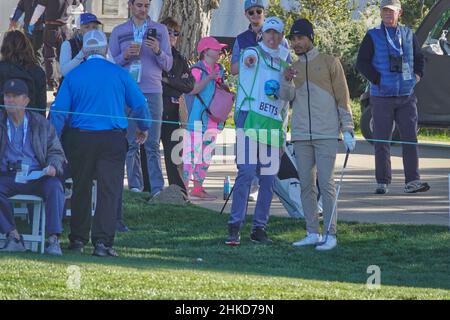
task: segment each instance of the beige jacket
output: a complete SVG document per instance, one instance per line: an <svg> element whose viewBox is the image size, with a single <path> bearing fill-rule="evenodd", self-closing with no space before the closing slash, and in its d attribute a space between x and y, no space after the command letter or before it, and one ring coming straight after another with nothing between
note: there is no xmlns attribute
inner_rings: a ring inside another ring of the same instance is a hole
<svg viewBox="0 0 450 320"><path fill-rule="evenodd" d="M339 59L319 52L315 47L291 66L297 71L297 76L290 83L283 78L281 86L281 96L288 98L289 101L293 101L293 107L291 128L292 132L292 141L323 139L336 139L340 136L340 132L348 131L353 132L354 126L350 104L350 97L344 71Z"/></svg>

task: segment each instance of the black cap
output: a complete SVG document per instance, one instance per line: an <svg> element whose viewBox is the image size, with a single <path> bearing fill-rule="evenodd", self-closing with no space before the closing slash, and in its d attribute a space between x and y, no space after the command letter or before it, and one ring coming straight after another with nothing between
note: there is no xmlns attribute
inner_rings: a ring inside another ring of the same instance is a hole
<svg viewBox="0 0 450 320"><path fill-rule="evenodd" d="M19 95L27 95L27 97L29 92L28 89L27 85L23 80L17 79L10 79L5 82L3 88L3 94L9 93L13 93Z"/></svg>
<svg viewBox="0 0 450 320"><path fill-rule="evenodd" d="M294 23L291 28L289 36L290 39L293 36L304 36L308 37L314 44L314 33L313 26L309 20L305 19L299 19L294 22Z"/></svg>

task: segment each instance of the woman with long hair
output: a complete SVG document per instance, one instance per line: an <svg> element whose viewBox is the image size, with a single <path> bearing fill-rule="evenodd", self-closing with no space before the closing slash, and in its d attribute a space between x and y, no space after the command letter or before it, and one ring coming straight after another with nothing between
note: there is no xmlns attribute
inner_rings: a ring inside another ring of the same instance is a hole
<svg viewBox="0 0 450 320"><path fill-rule="evenodd" d="M45 116L45 111L47 106L46 85L46 79L44 70L39 65L38 61L31 43L24 33L18 30L14 30L6 33L3 40L0 50L0 86L2 87L4 82L9 79L21 79L26 82L30 92L29 94L30 102L28 106L31 110L39 112ZM3 98L0 94L0 105L4 104Z"/></svg>

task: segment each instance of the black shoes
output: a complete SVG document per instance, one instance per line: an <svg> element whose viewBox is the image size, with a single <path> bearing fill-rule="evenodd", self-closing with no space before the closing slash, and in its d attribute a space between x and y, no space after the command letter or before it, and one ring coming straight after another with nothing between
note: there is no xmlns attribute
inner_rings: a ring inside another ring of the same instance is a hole
<svg viewBox="0 0 450 320"><path fill-rule="evenodd" d="M264 228L259 227L259 228L254 229L250 236L251 241L258 244L272 244L273 242L267 235L267 234Z"/></svg>
<svg viewBox="0 0 450 320"><path fill-rule="evenodd" d="M228 227L229 232L228 233L228 237L226 241L225 242L226 245L233 246L239 246L240 244L240 224L229 224Z"/></svg>
<svg viewBox="0 0 450 320"><path fill-rule="evenodd" d="M107 256L114 257L118 257L118 255L116 251L111 247L108 247L103 244L104 243L98 242L95 246L93 254L94 256L103 257L109 257Z"/></svg>
<svg viewBox="0 0 450 320"><path fill-rule="evenodd" d="M375 189L375 194L384 194L388 193L388 185L386 184L379 183L377 186L376 191Z"/></svg>
<svg viewBox="0 0 450 320"><path fill-rule="evenodd" d="M83 242L78 240L73 240L75 241L70 241L70 243L68 249L73 253L77 253L82 254L84 251L84 244Z"/></svg>
<svg viewBox="0 0 450 320"><path fill-rule="evenodd" d="M92 254L92 255L102 257L107 257L109 256L114 257L118 257L118 255L116 251L111 247L109 247L100 242L99 242L94 246L94 250ZM85 246L83 242L78 240L73 240L75 241L70 241L70 243L68 249L72 251L72 253L76 253L80 254L84 253L84 246Z"/></svg>

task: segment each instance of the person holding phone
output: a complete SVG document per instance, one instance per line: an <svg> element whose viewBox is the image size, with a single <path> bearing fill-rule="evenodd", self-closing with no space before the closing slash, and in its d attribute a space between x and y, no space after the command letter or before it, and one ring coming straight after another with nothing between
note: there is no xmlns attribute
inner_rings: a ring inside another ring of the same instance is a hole
<svg viewBox="0 0 450 320"><path fill-rule="evenodd" d="M124 67L134 74L140 88L146 97L153 122L149 134L149 138L144 145L147 158L148 172L151 198L159 193L164 187L164 181L161 168L160 141L163 104L162 71L169 72L173 64L173 60L168 30L166 26L151 20L149 16L150 0L129 0L129 6L131 13L131 19L113 29L110 40L110 52L116 63ZM135 142L134 132L137 125L130 119L128 135L129 149L126 163L129 189L142 192L144 186L144 182L139 147Z"/></svg>

